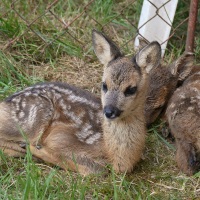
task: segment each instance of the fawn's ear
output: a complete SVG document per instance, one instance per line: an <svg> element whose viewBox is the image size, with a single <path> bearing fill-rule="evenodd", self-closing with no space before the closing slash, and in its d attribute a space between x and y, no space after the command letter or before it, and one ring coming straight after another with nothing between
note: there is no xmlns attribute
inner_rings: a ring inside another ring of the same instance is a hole
<svg viewBox="0 0 200 200"><path fill-rule="evenodd" d="M178 80L182 81L187 78L190 73L192 69L192 67L194 63L194 54L189 52L184 52L182 56L179 57L176 61L171 64L169 68L170 68L170 70L171 74L175 76L178 75Z"/></svg>
<svg viewBox="0 0 200 200"><path fill-rule="evenodd" d="M161 58L161 47L159 43L155 41L154 41L142 48L136 55L136 62L140 68L144 69L148 74L152 68L158 66L160 64Z"/></svg>
<svg viewBox="0 0 200 200"><path fill-rule="evenodd" d="M119 49L114 42L102 33L99 32L95 30L93 30L92 33L92 37L93 47L96 55L100 61L100 62L106 66L109 62L117 58L122 56L122 55Z"/></svg>

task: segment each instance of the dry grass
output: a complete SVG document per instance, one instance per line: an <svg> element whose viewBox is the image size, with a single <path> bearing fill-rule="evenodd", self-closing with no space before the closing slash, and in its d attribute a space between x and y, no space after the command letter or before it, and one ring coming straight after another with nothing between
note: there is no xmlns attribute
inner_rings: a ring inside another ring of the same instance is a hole
<svg viewBox="0 0 200 200"><path fill-rule="evenodd" d="M93 62L91 63L79 58L75 57L72 57L67 56L60 58L53 67L51 65L47 64L43 64L39 66L32 66L31 72L28 73L33 73L34 70L34 76L40 77L40 79L42 79L46 81L57 81L66 82L77 86L90 91L94 93L99 95L100 91L101 75L102 75L103 67L97 62Z"/></svg>

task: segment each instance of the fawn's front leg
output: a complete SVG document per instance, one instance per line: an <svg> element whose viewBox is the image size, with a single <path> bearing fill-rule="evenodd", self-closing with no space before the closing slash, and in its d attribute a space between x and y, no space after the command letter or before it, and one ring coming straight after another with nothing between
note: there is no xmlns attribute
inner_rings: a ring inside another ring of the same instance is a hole
<svg viewBox="0 0 200 200"><path fill-rule="evenodd" d="M199 163L197 162L195 149L193 145L190 143L186 141L178 140L176 140L177 149L176 154L176 159L178 166L182 171L188 175L192 175L197 171L199 167Z"/></svg>
<svg viewBox="0 0 200 200"><path fill-rule="evenodd" d="M0 148L6 155L14 157L24 157L26 153L26 149L21 145L25 143L23 142L13 141L3 140L5 139L0 139Z"/></svg>

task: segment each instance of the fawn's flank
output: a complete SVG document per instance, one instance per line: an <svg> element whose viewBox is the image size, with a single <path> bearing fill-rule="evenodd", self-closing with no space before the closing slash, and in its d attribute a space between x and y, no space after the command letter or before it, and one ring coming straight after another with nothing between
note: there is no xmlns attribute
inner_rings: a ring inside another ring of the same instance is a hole
<svg viewBox="0 0 200 200"><path fill-rule="evenodd" d="M130 172L141 157L145 144L146 125L145 121L144 110L148 81L148 74L152 68L160 65L161 55L161 47L157 42L153 42L143 48L133 58L128 58L123 55L113 41L103 34L94 30L92 36L94 50L99 60L104 66L101 101L88 92L66 84L56 83L47 83L35 85L27 88L20 92L13 94L0 104L0 148L7 154L11 156L23 156L26 152L26 143L29 143L31 152L34 156L43 160L43 161L57 165L62 168L77 171L84 175L97 172L102 170L106 163L110 163L116 172Z"/></svg>
<svg viewBox="0 0 200 200"><path fill-rule="evenodd" d="M167 107L166 114L168 124L172 135L174 136L176 144L176 160L177 164L181 171L182 171L188 175L191 175L200 170L200 66L193 66L191 74L184 82L182 86L177 89L172 96Z"/></svg>
<svg viewBox="0 0 200 200"><path fill-rule="evenodd" d="M149 85L147 90L147 94L145 108L145 115L147 126L148 126L156 120L160 115L165 113L165 111L168 101L179 84L185 80L188 76L189 75L193 65L193 54L192 54L188 52L184 52L183 54L172 63L168 65L161 64L155 67L150 71L149 76ZM149 44L142 38L139 38L139 49L143 48L144 47Z"/></svg>

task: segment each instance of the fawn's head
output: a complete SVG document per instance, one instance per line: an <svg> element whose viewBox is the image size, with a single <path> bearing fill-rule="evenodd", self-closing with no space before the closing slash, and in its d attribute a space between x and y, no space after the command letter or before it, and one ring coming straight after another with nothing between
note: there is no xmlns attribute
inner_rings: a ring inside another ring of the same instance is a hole
<svg viewBox="0 0 200 200"><path fill-rule="evenodd" d="M149 125L156 120L156 119L164 109L166 106L169 100L179 83L186 79L186 78L189 74L192 68L193 62L193 55L192 57L189 53L185 53L181 56L174 62L168 66L159 66L156 68L152 69L150 74L149 75L149 87L147 92L147 96L145 108L145 115L147 123L147 125Z"/></svg>
<svg viewBox="0 0 200 200"><path fill-rule="evenodd" d="M147 96L145 108L145 114L147 125L149 125L156 120L157 116L158 117L165 107L167 105L168 101L176 88L178 84L185 80L189 75L191 72L193 68L193 54L188 52L184 52L180 57L168 66L160 65L157 66L152 69L149 75L149 84L147 92ZM142 49L143 48L149 44L144 38L139 37L139 45L138 49Z"/></svg>
<svg viewBox="0 0 200 200"><path fill-rule="evenodd" d="M153 42L141 49L136 55L131 58L125 57L120 51L113 41L103 34L98 32L94 30L92 36L93 40L93 44L94 50L98 58L103 65L104 63L104 71L102 81L102 94L101 96L104 114L106 118L111 119L128 116L129 114L137 108L142 106L142 109L144 109L144 104L146 96L148 74L153 67L159 65L161 57L161 50L160 46L157 42Z"/></svg>

